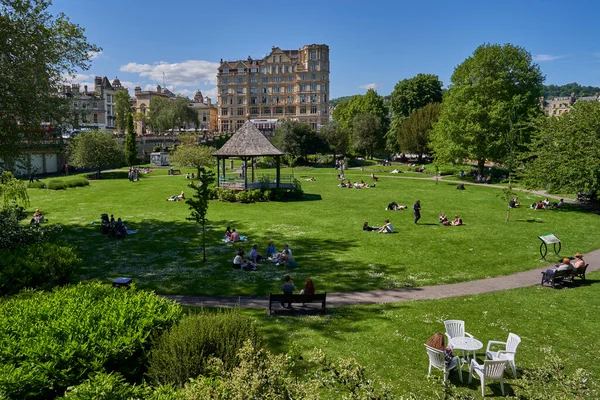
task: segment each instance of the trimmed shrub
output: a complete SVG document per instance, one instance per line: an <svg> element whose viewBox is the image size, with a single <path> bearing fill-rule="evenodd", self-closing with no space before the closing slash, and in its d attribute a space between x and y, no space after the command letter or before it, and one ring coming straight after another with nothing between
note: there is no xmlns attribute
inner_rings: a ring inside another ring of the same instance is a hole
<svg viewBox="0 0 600 400"><path fill-rule="evenodd" d="M90 182L86 179L82 177L76 177L78 178L70 179L65 181L65 185L68 187L79 187L88 186Z"/></svg>
<svg viewBox="0 0 600 400"><path fill-rule="evenodd" d="M32 189L46 189L46 185L44 182L40 181L35 181L33 182L28 182L27 187L27 188Z"/></svg>
<svg viewBox="0 0 600 400"><path fill-rule="evenodd" d="M223 364L225 369L230 369L239 364L237 352L242 348L244 342L249 341L255 346L260 346L260 337L256 328L251 319L242 315L238 309L231 310L221 310L216 313L202 311L198 314L191 314L186 317L177 325L160 337L154 345L149 360L148 375L154 383L183 385L188 379L207 372L207 361L212 357L218 358Z"/></svg>
<svg viewBox="0 0 600 400"><path fill-rule="evenodd" d="M264 197L262 191L259 189L255 189L248 192L250 196L251 200L257 202L264 201Z"/></svg>
<svg viewBox="0 0 600 400"><path fill-rule="evenodd" d="M236 194L236 200L242 203L249 203L253 201L251 193L246 191L241 191Z"/></svg>
<svg viewBox="0 0 600 400"><path fill-rule="evenodd" d="M118 373L109 373L101 372L93 375L91 378L76 386L69 387L62 398L74 400L87 400L91 399L98 400L120 400L147 399L151 388L145 385L131 385L126 382L122 375Z"/></svg>
<svg viewBox="0 0 600 400"><path fill-rule="evenodd" d="M70 282L73 275L81 266L81 260L71 247L48 243L42 243L18 248L14 250L0 250L0 295L4 295L17 293L24 288L37 288L47 290L59 285L63 285Z"/></svg>
<svg viewBox="0 0 600 400"><path fill-rule="evenodd" d="M49 181L47 185L47 188L51 190L61 190L66 189L67 186L66 185L64 181L56 179L53 179Z"/></svg>
<svg viewBox="0 0 600 400"><path fill-rule="evenodd" d="M216 190L218 194L218 199L221 201L231 202L235 202L236 200L236 196L234 191L230 189L224 189L220 188Z"/></svg>
<svg viewBox="0 0 600 400"><path fill-rule="evenodd" d="M78 384L93 373L101 371L118 371L127 379L140 379L145 361L144 355L149 346L149 338L172 326L181 317L181 309L177 304L145 291L117 289L97 283L56 289L52 292L25 291L0 303L0 361L0 393L9 398L47 399L56 397L68 387Z"/></svg>

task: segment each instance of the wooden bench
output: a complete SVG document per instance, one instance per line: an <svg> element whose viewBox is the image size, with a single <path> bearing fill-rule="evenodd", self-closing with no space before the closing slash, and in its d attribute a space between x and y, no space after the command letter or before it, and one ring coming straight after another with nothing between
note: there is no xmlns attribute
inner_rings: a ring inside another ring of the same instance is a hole
<svg viewBox="0 0 600 400"><path fill-rule="evenodd" d="M282 294L275 294L269 293L269 315L272 315L272 303L297 304L316 303L321 302L321 313L325 314L326 310L326 293L315 294L311 295L297 294L288 295Z"/></svg>
<svg viewBox="0 0 600 400"><path fill-rule="evenodd" d="M181 175L181 170L177 169L169 169L168 171L168 175Z"/></svg>
<svg viewBox="0 0 600 400"><path fill-rule="evenodd" d="M546 283L555 288L558 283L562 283L566 282L573 283L575 278L578 277L584 281L586 280L585 274L589 264L587 264L582 267L577 269L576 271L572 271L566 270L560 271L552 269L548 269L542 272L542 276L541 285L542 286Z"/></svg>

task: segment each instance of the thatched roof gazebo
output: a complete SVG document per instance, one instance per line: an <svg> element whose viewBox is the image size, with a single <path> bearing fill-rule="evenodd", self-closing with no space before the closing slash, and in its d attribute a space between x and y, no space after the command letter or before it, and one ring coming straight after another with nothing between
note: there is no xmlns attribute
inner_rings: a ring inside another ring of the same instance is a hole
<svg viewBox="0 0 600 400"><path fill-rule="evenodd" d="M269 180L269 187L280 188L289 184L281 184L280 167L280 159L285 153L274 146L257 128L252 122L247 121L241 128L237 130L227 142L218 150L213 155L217 157L217 181L219 187L226 187L239 190L246 190L249 188L256 188L267 183L263 181L259 184L255 182L254 157L269 156L275 157L276 165L276 178L274 182ZM225 160L229 158L241 158L244 162L244 167L242 173L244 179L243 184L235 179L227 179L225 175ZM249 186L248 177L248 161L250 161L251 171L251 181Z"/></svg>

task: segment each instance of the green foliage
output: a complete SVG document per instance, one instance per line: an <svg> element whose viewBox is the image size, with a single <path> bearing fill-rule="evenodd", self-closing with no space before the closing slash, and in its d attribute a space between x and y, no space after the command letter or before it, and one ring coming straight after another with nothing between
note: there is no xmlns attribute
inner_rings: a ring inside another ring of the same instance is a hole
<svg viewBox="0 0 600 400"><path fill-rule="evenodd" d="M232 189L218 188L217 189L217 194L219 201L228 202L234 202L236 201L236 197L235 193Z"/></svg>
<svg viewBox="0 0 600 400"><path fill-rule="evenodd" d="M202 226L203 261L206 262L205 239L205 226L207 219L206 217L208 209L211 191L210 186L214 181L214 172L205 170L202 166L198 170L198 176L199 184L195 185L190 183L189 187L195 192L191 198L186 199L186 203L191 212L191 216L185 219L194 221Z"/></svg>
<svg viewBox="0 0 600 400"><path fill-rule="evenodd" d="M344 154L347 152L349 143L349 133L343 130L336 121L331 121L323 126L319 132L319 134L330 147L334 154Z"/></svg>
<svg viewBox="0 0 600 400"><path fill-rule="evenodd" d="M558 118L549 118L544 120L531 147L531 160L523 172L525 182L529 187L536 188L543 187L554 192L567 191L576 192L580 190L595 192L600 191L600 102L577 102L571 111Z"/></svg>
<svg viewBox="0 0 600 400"><path fill-rule="evenodd" d="M360 152L364 152L368 156L372 157L375 151L383 147L383 139L385 131L381 124L380 119L375 115L368 113L362 113L356 115L353 120L353 128L352 145L354 149Z"/></svg>
<svg viewBox="0 0 600 400"><path fill-rule="evenodd" d="M158 152L162 151L162 148L159 146L154 146L153 150L154 152Z"/></svg>
<svg viewBox="0 0 600 400"><path fill-rule="evenodd" d="M353 132L353 126L354 118L359 114L371 114L378 118L382 132L387 132L389 125L388 115L389 111L382 97L377 94L374 89L369 89L365 95L354 96L352 99L346 102L341 102L334 110L332 116L342 130L346 132Z"/></svg>
<svg viewBox="0 0 600 400"><path fill-rule="evenodd" d="M240 363L237 354L247 340L256 348L260 345L261 339L254 324L250 318L241 314L239 309L224 309L217 312L202 311L197 314L188 315L169 331L164 333L154 344L149 360L148 375L154 383L183 385L190 378L209 372L208 365L209 359L214 357L219 359L226 371L230 370Z"/></svg>
<svg viewBox="0 0 600 400"><path fill-rule="evenodd" d="M47 188L51 190L63 190L67 188L67 187L66 183L62 180L58 179L52 179L48 181L48 183Z"/></svg>
<svg viewBox="0 0 600 400"><path fill-rule="evenodd" d="M413 112L400 123L396 132L399 146L402 151L406 153L411 153L418 154L420 159L422 155L429 153L430 149L430 143L429 136L433 126L437 121L439 117L441 107L441 103L431 103Z"/></svg>
<svg viewBox="0 0 600 400"><path fill-rule="evenodd" d="M253 201L252 197L250 193L246 191L241 191L236 194L236 200L242 203L249 203Z"/></svg>
<svg viewBox="0 0 600 400"><path fill-rule="evenodd" d="M24 288L32 288L48 290L56 286L65 284L70 282L73 275L81 267L81 260L77 255L72 247L46 243L21 247L13 250L5 249L0 250L0 296L17 293Z"/></svg>
<svg viewBox="0 0 600 400"><path fill-rule="evenodd" d="M124 161L123 149L119 142L111 133L101 131L83 132L73 138L67 149L69 156L70 164L80 168L94 168L99 174L102 168L121 166Z"/></svg>
<svg viewBox="0 0 600 400"><path fill-rule="evenodd" d="M88 284L56 289L52 292L27 291L0 303L0 341L4 344L0 349L0 392L11 398L25 398L40 399L51 398L65 390L69 386L78 384L91 373L103 371L118 371L128 378L139 378L145 361L144 352L148 347L150 337L169 327L180 318L181 310L178 305L145 291L116 289L103 284Z"/></svg>
<svg viewBox="0 0 600 400"><path fill-rule="evenodd" d="M432 145L436 158L443 162L455 162L470 159L477 161L480 174L486 161L505 162L520 150L525 149L530 140L530 129L523 129L542 112L538 103L542 88L543 76L538 65L533 63L530 53L520 47L509 44L501 45L484 44L478 47L471 56L456 68L451 78L452 84L445 95L439 120L432 133Z"/></svg>
<svg viewBox="0 0 600 400"><path fill-rule="evenodd" d="M592 96L597 95L600 91L600 87L588 86L583 86L575 82L562 85L550 85L544 86L544 97L569 97L573 92L576 97L588 96Z"/></svg>
<svg viewBox="0 0 600 400"><path fill-rule="evenodd" d="M0 249L15 249L22 246L26 246L35 243L40 243L45 240L47 234L61 229L57 226L40 227L36 224L23 225L20 222L25 216L20 208L9 208L11 209L0 210Z"/></svg>
<svg viewBox="0 0 600 400"><path fill-rule="evenodd" d="M393 114L393 118L406 118L412 113L432 103L442 103L442 84L437 75L421 73L412 78L402 80L396 84L391 95L390 107Z"/></svg>
<svg viewBox="0 0 600 400"><path fill-rule="evenodd" d="M77 178L65 179L66 180L60 179L53 179L49 180L47 185L44 184L44 186L51 190L63 190L70 187L81 187L89 185L89 181L82 177L75 177Z"/></svg>
<svg viewBox="0 0 600 400"><path fill-rule="evenodd" d="M69 387L61 399L76 400L142 400L147 399L151 394L150 388L146 385L131 385L127 383L121 374L114 372L109 373L103 372L94 373L91 378L76 386Z"/></svg>
<svg viewBox="0 0 600 400"><path fill-rule="evenodd" d="M215 165L215 159L213 155L215 148L207 146L199 145L189 142L190 143L185 143L177 147L175 151L171 155L171 159L173 163L182 167L197 168L197 174L200 175L200 169L204 167L209 168Z"/></svg>
<svg viewBox="0 0 600 400"><path fill-rule="evenodd" d="M159 132L163 130L173 129L174 132L187 123L193 123L197 128L200 124L197 112L190 106L186 98L177 98L174 100L169 100L165 98L155 97L150 100L150 112L148 121L150 126L154 132Z"/></svg>
<svg viewBox="0 0 600 400"><path fill-rule="evenodd" d="M598 398L600 395L600 387L595 379L593 379L590 373L582 368L577 368L574 372L568 373L565 367L564 362L557 354L547 353L544 359L534 367L526 368L513 387L515 392L515 399L522 400L584 399Z"/></svg>
<svg viewBox="0 0 600 400"><path fill-rule="evenodd" d="M0 53L0 91L1 95L0 120L2 126L0 130L0 158L10 164L23 150L23 134L30 143L43 139L44 135L40 133L41 122L56 121L56 125L60 125L72 117L69 100L56 95L56 89L65 81L65 77L89 69L92 53L102 50L98 47L88 43L82 27L71 22L67 16L61 13L54 15L50 14L51 2L47 0L9 1L3 0L0 4L0 24L1 30Z"/></svg>
<svg viewBox="0 0 600 400"><path fill-rule="evenodd" d="M30 189L46 189L46 185L44 182L40 181L35 181L33 182L28 182L27 184L27 188Z"/></svg>
<svg viewBox="0 0 600 400"><path fill-rule="evenodd" d="M301 157L305 160L312 154L316 154L327 150L327 145L321 137L307 124L299 121L288 120L284 120L278 123L275 135L272 140L277 147L292 157Z"/></svg>
<svg viewBox="0 0 600 400"><path fill-rule="evenodd" d="M13 177L12 173L8 171L3 171L0 175L0 192L1 200L0 209L5 209L16 206L29 206L29 199L26 186L23 182Z"/></svg>
<svg viewBox="0 0 600 400"><path fill-rule="evenodd" d="M127 134L124 149L124 155L128 165L132 166L137 164L137 156L136 133L134 129L134 123L132 114L128 112L127 117Z"/></svg>
<svg viewBox="0 0 600 400"><path fill-rule="evenodd" d="M127 89L123 89L116 92L114 96L115 105L114 109L116 126L118 130L122 133L124 133L127 127L128 121L128 114L133 111L132 102Z"/></svg>

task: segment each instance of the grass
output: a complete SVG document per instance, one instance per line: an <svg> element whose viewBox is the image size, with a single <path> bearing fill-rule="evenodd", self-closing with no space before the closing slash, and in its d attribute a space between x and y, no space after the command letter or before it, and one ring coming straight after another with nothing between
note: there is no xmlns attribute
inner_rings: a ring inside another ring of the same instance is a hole
<svg viewBox="0 0 600 400"><path fill-rule="evenodd" d="M537 211L522 207L512 211L511 223L504 223L507 209L500 190L483 186L469 186L463 191L458 191L455 184L431 179L418 173L420 179L413 179L403 174L378 173L380 180L375 189L344 189L337 187L336 172L333 168L282 170L283 177L293 172L301 181L306 195L304 201L294 201L247 204L211 202L208 214L210 224L207 236L207 264L202 264L200 229L187 219L189 211L185 202L166 202L165 198L187 189L185 176L168 176L166 169L154 171L135 184L123 179L92 181L89 186L56 191L30 189L31 212L38 207L50 222L65 225L60 237L77 246L84 262L80 280L109 280L119 276L132 276L139 286L165 294L208 295L265 295L278 289L284 271L271 264L263 264L256 273L232 270L231 261L238 246L226 245L220 241L226 226L231 226L250 239L242 245L247 253L255 242L263 252L269 239L273 239L278 249L289 242L299 265L292 273L296 281L313 278L319 290L330 292L357 291L442 284L510 274L544 265L539 259L539 235L553 232L563 241L563 254L570 255L577 251L586 252L600 247L599 216L568 207L562 210ZM116 241L100 234L99 221L101 213L114 214L139 232L122 241ZM417 198L422 201L422 218L419 225L412 224L412 211L384 211L391 200L410 207ZM386 218L390 219L398 234L381 234L361 231L362 224L381 225ZM442 211L451 216L459 214L467 225L460 227L445 227L438 224L438 215ZM346 179L370 181L370 171L346 170ZM522 193L518 197L523 204L530 204L539 197ZM317 182L304 181L312 176Z"/></svg>
<svg viewBox="0 0 600 400"><path fill-rule="evenodd" d="M519 377L525 368L530 368L543 362L545 356L550 352L562 358L568 372L582 367L592 373L592 380L597 380L600 374L600 367L596 361L600 355L600 349L595 345L600 322L596 316L600 308L600 273L591 273L586 284L578 287L560 290L536 287L462 297L381 305L342 307L330 310L325 317L313 316L266 317L264 311L243 310L255 318L267 340L268 346L276 352L288 351L291 346L296 346L304 353L315 347L323 349L330 356L355 358L373 375L378 376L392 387L397 395L417 394L419 399L438 398L442 393L442 384L435 380L427 380L428 361L423 345L435 331L444 332L443 321L449 319L464 319L466 329L485 345L477 354L481 363L488 340L506 340L509 332L517 333L522 340L517 353L516 361ZM457 374L451 373L451 381L463 392L479 396L479 381L475 378L472 385L467 384L468 370L466 365L463 370L464 383L460 383ZM486 387L486 394L500 395L499 385L491 385ZM510 395L515 381L508 373L507 388ZM441 376L438 370L432 375Z"/></svg>

